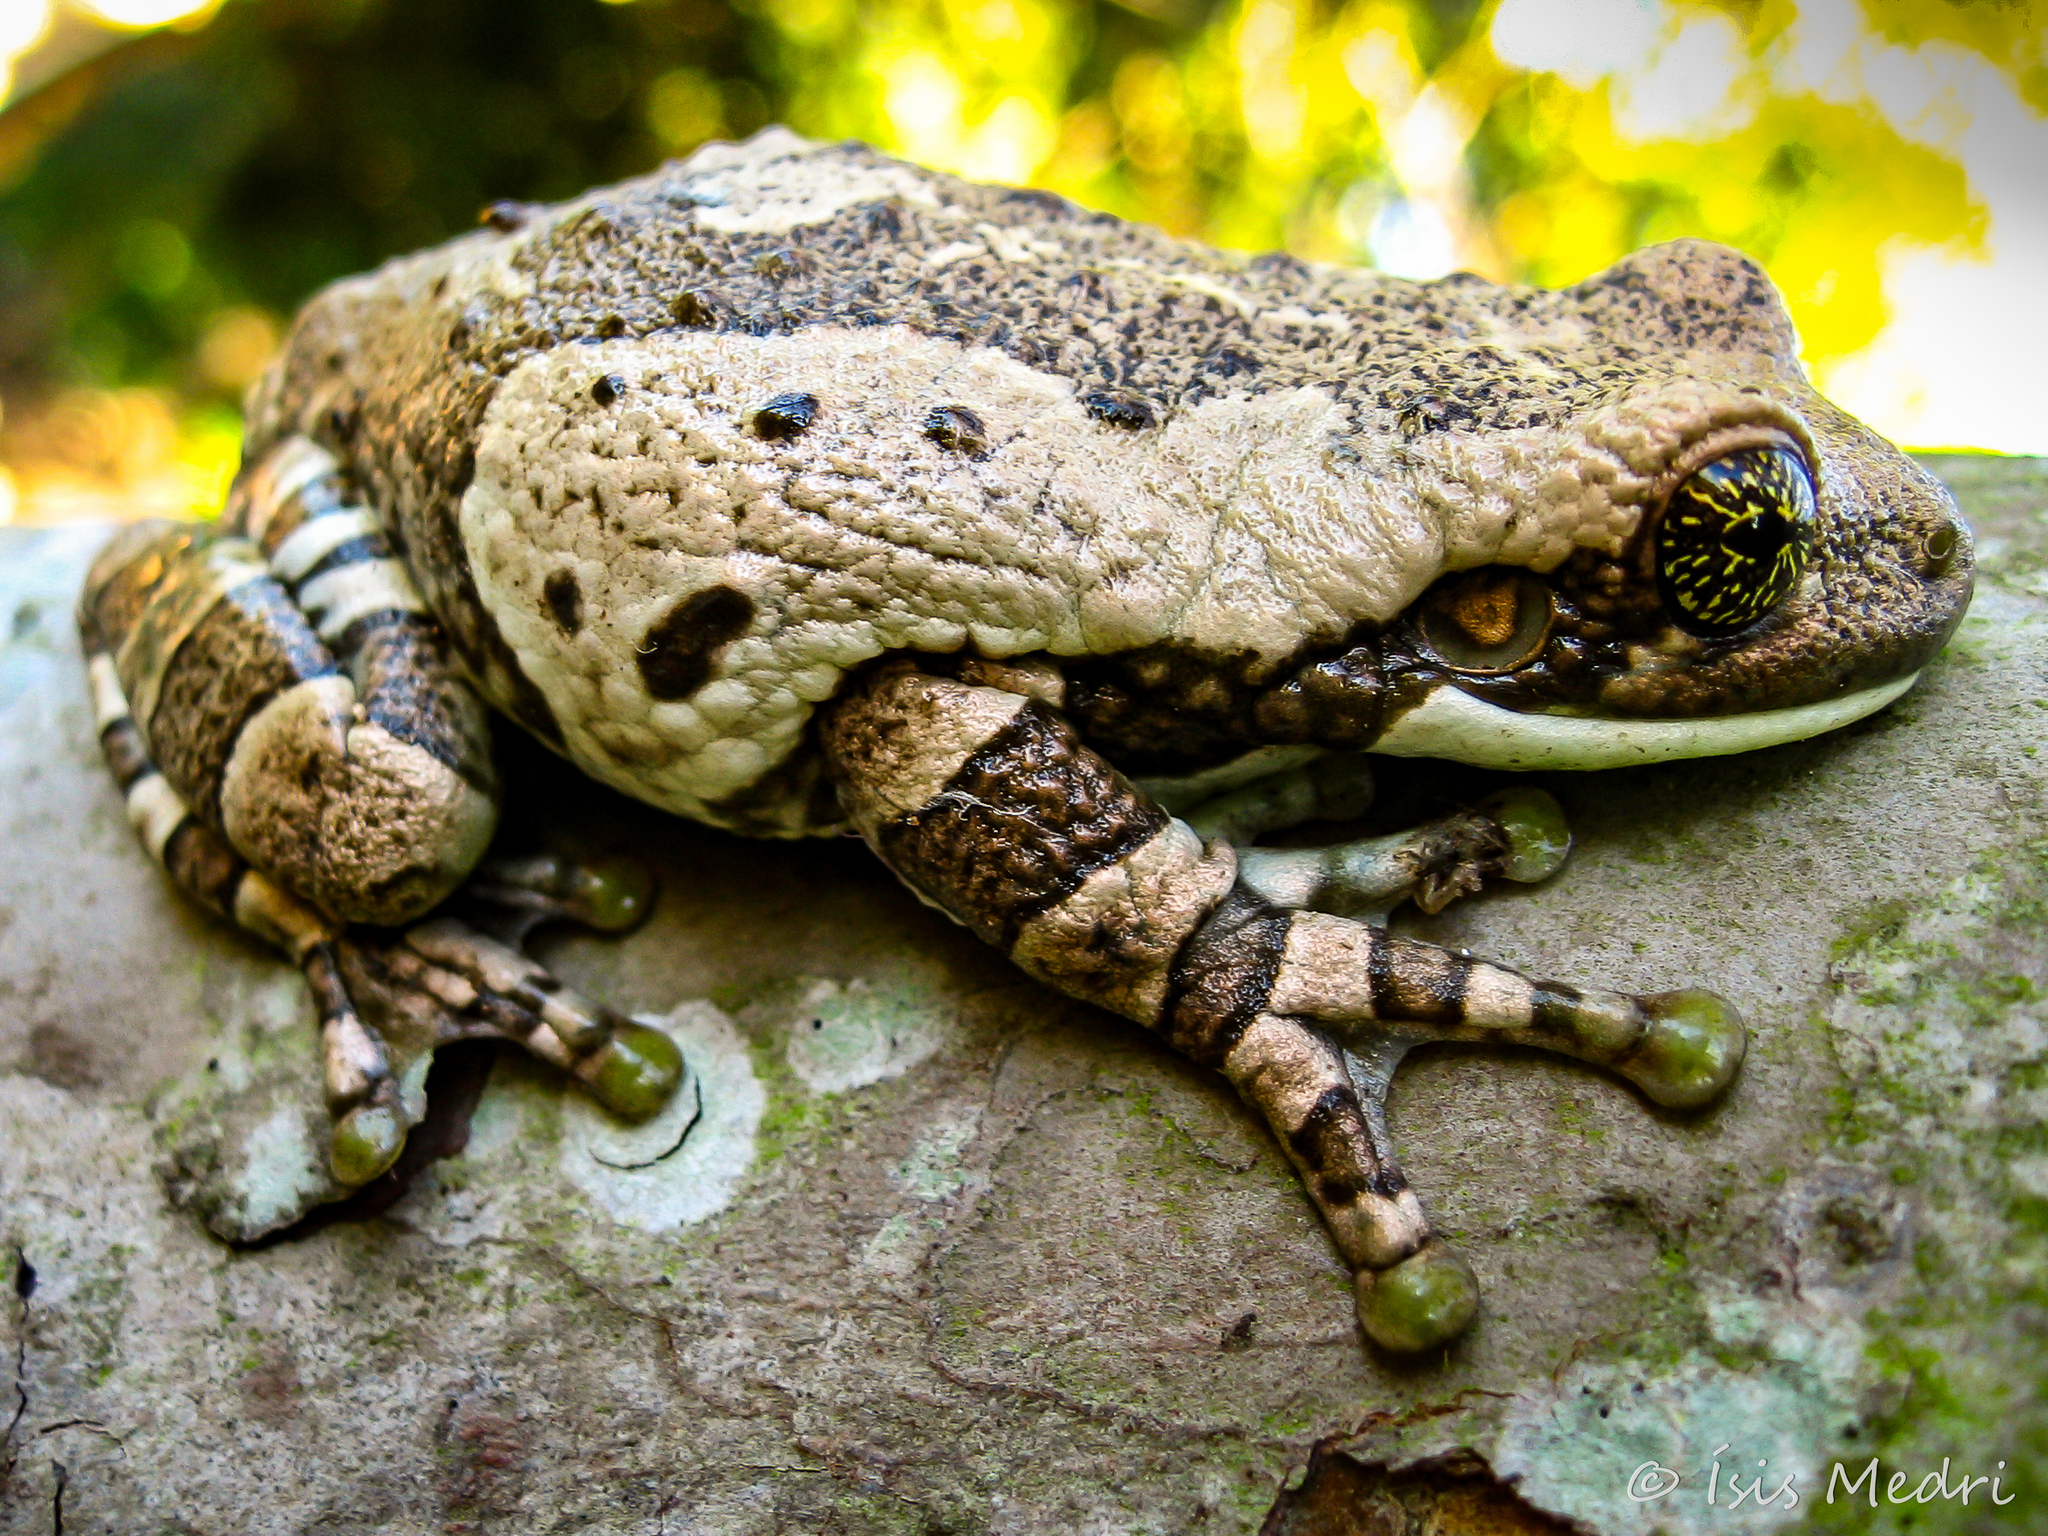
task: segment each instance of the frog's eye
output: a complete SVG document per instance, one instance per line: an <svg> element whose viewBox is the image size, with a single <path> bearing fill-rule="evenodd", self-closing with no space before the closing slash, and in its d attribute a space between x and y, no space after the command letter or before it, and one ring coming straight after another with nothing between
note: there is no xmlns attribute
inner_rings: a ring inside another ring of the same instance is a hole
<svg viewBox="0 0 2048 1536"><path fill-rule="evenodd" d="M1519 668L1541 652L1552 624L1551 589L1526 569L1495 566L1462 573L1438 585L1423 599L1416 623L1422 639L1435 657L1454 670L1471 673L1501 673Z"/></svg>
<svg viewBox="0 0 2048 1536"><path fill-rule="evenodd" d="M1654 539L1657 579L1666 608L1681 628L1705 637L1728 635L1749 627L1782 604L1797 586L1811 547L1816 517L1814 490L1801 459L1787 448L1763 447L1734 451L1700 468L1679 485L1668 502Z"/></svg>

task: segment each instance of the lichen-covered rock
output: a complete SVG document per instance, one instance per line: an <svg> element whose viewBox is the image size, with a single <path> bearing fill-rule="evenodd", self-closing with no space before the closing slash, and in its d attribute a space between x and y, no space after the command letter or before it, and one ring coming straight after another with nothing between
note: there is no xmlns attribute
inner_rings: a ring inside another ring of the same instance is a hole
<svg viewBox="0 0 2048 1536"><path fill-rule="evenodd" d="M533 759L516 776L558 846L648 857L665 889L653 922L623 942L560 936L549 961L587 991L665 1023L693 1069L674 1116L628 1134L545 1070L464 1050L427 1087L469 1119L382 1209L244 1249L225 1246L173 1194L251 1232L290 1201L300 1126L261 1111L264 1083L313 1079L312 1016L295 973L181 903L135 845L95 753L68 609L98 531L9 532L0 547L0 728L7 865L0 877L0 1193L0 1532L123 1531L1077 1532L1256 1531L1292 1477L1275 1531L1380 1530L1395 1512L1624 1536L1791 1528L2019 1531L2048 1507L2048 1130L2048 475L2035 463L1938 461L1983 533L1980 598L1955 643L1902 705L1835 736L1738 759L1545 780L1572 815L1580 848L1559 877L1402 925L1543 972L1648 990L1711 984L1751 1019L1753 1055L1728 1103L1699 1116L1662 1113L1612 1076L1554 1058L1432 1049L1405 1067L1391 1110L1409 1169L1485 1287L1480 1322L1446 1359L1394 1368L1358 1340L1347 1276L1277 1150L1225 1088L1125 1025L1040 991L904 893L856 846L757 844L652 816ZM1469 790L1395 769L1389 801Z"/></svg>

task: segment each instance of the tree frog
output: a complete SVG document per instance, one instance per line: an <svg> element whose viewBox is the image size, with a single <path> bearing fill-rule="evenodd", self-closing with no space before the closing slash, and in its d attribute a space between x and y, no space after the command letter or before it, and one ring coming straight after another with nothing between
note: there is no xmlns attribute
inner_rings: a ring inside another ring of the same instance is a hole
<svg viewBox="0 0 2048 1536"><path fill-rule="evenodd" d="M337 1190L388 1168L421 1108L390 1068L393 1031L506 1036L563 1068L624 1117L649 1116L675 1091L681 1063L669 1037L581 998L518 950L439 910L455 892L619 927L644 899L624 881L551 860L489 861L496 811L487 707L606 783L675 814L763 838L855 832L914 890L1050 985L1136 1021L1228 1080L1274 1131L1351 1271L1364 1334L1392 1352L1441 1347L1472 1319L1479 1289L1401 1174L1382 1111L1395 1062L1417 1040L1515 1041L1605 1064L1668 1107L1711 1103L1739 1071L1747 1037L1734 1007L1701 989L1642 996L1550 981L1389 932L1384 912L1551 872L1570 841L1554 801L1524 787L1407 834L1313 849L1258 847L1262 833L1360 810L1375 752L1511 769L1604 767L1752 749L1840 727L1899 696L1956 626L1972 587L1969 535L1934 479L1809 387L1782 301L1750 260L1697 240L1655 246L1560 291L1224 254L1033 191L982 185L775 129L557 206L494 205L478 231L318 294L249 402L245 463L218 524L134 526L98 559L80 610L103 744L141 839L180 886L298 961L320 1009Z"/></svg>

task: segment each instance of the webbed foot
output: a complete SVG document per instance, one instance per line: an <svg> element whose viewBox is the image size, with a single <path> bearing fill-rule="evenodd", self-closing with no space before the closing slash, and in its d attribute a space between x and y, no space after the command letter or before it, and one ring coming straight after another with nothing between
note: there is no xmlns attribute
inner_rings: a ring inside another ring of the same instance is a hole
<svg viewBox="0 0 2048 1536"><path fill-rule="evenodd" d="M330 945L339 985L321 987L330 1110L336 1115L330 1169L338 1183L354 1188L383 1172L400 1155L406 1134L425 1111L424 1096L399 1090L397 1062L413 1062L451 1041L484 1038L508 1039L568 1072L599 1102L626 1121L645 1121L667 1105L682 1077L682 1056L668 1036L583 997L523 952L454 917L440 916L394 932L351 929ZM572 882L576 907L606 916L616 928L622 913L644 906L645 891L634 893L617 881L582 872ZM517 927L564 913L529 905Z"/></svg>

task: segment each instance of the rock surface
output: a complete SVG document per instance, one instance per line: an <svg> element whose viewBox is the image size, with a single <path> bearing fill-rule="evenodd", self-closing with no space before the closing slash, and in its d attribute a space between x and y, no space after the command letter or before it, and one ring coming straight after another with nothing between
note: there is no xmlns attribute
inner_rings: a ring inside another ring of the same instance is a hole
<svg viewBox="0 0 2048 1536"><path fill-rule="evenodd" d="M178 900L132 839L95 749L68 609L96 531L8 531L0 544L0 726L7 863L0 877L0 1274L0 1533L149 1532L1058 1533L1581 1529L1626 1536L1828 1527L2017 1532L2048 1517L2048 505L2041 463L1937 460L1981 532L1981 591L1958 639L1901 706L1832 737L1731 760L1545 779L1574 819L1579 848L1561 876L1400 926L1543 974L1643 990L1711 984L1752 1021L1751 1059L1730 1100L1702 1117L1666 1115L1602 1072L1531 1053L1427 1049L1405 1066L1391 1110L1411 1178L1486 1287L1481 1322L1445 1359L1396 1367L1361 1345L1344 1272L1277 1150L1224 1087L1126 1025L1044 993L902 891L856 844L754 844L654 817L521 752L517 791L551 846L647 858L664 886L653 921L623 942L559 933L542 949L579 988L665 1020L689 1050L704 1113L674 1154L637 1169L677 1127L626 1137L568 1087L516 1057L466 1048L436 1069L448 1147L383 1208L237 1249L180 1209L247 1093L310 1069L311 1012L297 974ZM1471 792L1477 777L1392 771L1390 810ZM246 1114L226 1142L289 1152L299 1121ZM1827 1503L1833 1465L1856 1478L1875 1455L1879 1476ZM243 1176L236 1199L291 1200Z"/></svg>

